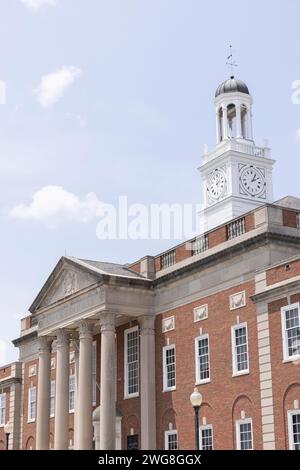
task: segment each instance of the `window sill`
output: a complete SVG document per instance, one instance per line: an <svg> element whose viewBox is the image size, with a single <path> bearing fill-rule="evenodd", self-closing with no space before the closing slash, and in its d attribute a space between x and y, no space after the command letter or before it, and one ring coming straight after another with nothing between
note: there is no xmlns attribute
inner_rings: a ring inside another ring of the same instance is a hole
<svg viewBox="0 0 300 470"><path fill-rule="evenodd" d="M176 387L173 387L171 388L164 389L162 390L165 394L165 392L169 392L176 391Z"/></svg>
<svg viewBox="0 0 300 470"><path fill-rule="evenodd" d="M198 386L207 384L211 382L211 379L207 379L203 380L197 381L195 383L195 386Z"/></svg>
<svg viewBox="0 0 300 470"><path fill-rule="evenodd" d="M0 424L0 428L4 428L5 424Z"/></svg>
<svg viewBox="0 0 300 470"><path fill-rule="evenodd" d="M250 371L248 370L240 372L237 373L233 373L232 375L232 378L238 377L246 375L249 375L250 373Z"/></svg>
<svg viewBox="0 0 300 470"><path fill-rule="evenodd" d="M69 414L74 414L75 410L73 409L71 410L69 410Z"/></svg>
<svg viewBox="0 0 300 470"><path fill-rule="evenodd" d="M31 424L29 423L35 423L35 419L29 419L28 418L27 423Z"/></svg>
<svg viewBox="0 0 300 470"><path fill-rule="evenodd" d="M131 398L135 398L139 397L139 393L133 393L135 394L125 395L124 396L124 400L131 399Z"/></svg>
<svg viewBox="0 0 300 470"><path fill-rule="evenodd" d="M298 356L295 356L291 358L286 358L282 360L282 363L293 363L297 361L300 361L300 355L296 355Z"/></svg>

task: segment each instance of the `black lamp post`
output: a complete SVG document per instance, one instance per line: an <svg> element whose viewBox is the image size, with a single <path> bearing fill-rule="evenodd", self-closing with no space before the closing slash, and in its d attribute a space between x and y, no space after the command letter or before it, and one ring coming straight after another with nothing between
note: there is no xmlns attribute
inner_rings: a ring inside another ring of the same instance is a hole
<svg viewBox="0 0 300 470"><path fill-rule="evenodd" d="M200 450L200 445L199 426L199 414L200 408L202 401L202 396L197 387L196 387L190 397L190 400L195 412L195 446L196 450Z"/></svg>

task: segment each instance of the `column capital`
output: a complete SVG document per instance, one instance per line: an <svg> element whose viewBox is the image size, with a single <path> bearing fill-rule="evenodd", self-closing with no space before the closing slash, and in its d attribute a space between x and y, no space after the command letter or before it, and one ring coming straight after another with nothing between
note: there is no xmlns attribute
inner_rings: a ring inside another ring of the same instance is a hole
<svg viewBox="0 0 300 470"><path fill-rule="evenodd" d="M51 351L51 347L53 340L53 338L46 336L41 336L39 337L38 338L38 351L40 354L44 353L48 353Z"/></svg>
<svg viewBox="0 0 300 470"><path fill-rule="evenodd" d="M143 315L138 318L138 322L140 326L140 335L154 335L155 333L155 315Z"/></svg>
<svg viewBox="0 0 300 470"><path fill-rule="evenodd" d="M104 312L100 314L99 320L101 328L101 333L105 331L110 331L115 332L115 314L111 312Z"/></svg>
<svg viewBox="0 0 300 470"><path fill-rule="evenodd" d="M59 329L56 334L57 342L57 350L58 348L62 348L68 346L69 346L70 336L70 335L69 331L64 329Z"/></svg>
<svg viewBox="0 0 300 470"><path fill-rule="evenodd" d="M79 339L91 339L93 338L94 326L94 322L93 322L89 320L84 320L80 322L79 327Z"/></svg>

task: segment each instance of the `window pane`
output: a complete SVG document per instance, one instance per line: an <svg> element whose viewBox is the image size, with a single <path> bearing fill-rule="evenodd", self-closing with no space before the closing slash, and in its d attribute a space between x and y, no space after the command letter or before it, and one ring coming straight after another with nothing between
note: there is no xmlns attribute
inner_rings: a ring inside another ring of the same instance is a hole
<svg viewBox="0 0 300 470"><path fill-rule="evenodd" d="M173 346L172 348L166 349L165 352L165 358L166 364L165 362L166 372L166 382L167 388L172 388L176 386L176 375L175 354L175 349Z"/></svg>
<svg viewBox="0 0 300 470"><path fill-rule="evenodd" d="M293 439L294 449L296 450L300 450L300 413L296 413L292 415L292 429Z"/></svg>
<svg viewBox="0 0 300 470"><path fill-rule="evenodd" d="M300 332L299 317L299 313L298 308L294 308L285 312L285 323L287 350L288 357L292 357L300 354Z"/></svg>
<svg viewBox="0 0 300 470"><path fill-rule="evenodd" d="M204 450L211 450L213 449L212 436L212 428L210 427L208 428L203 428L202 427L200 436L201 440L201 449Z"/></svg>
<svg viewBox="0 0 300 470"><path fill-rule="evenodd" d="M251 422L247 423L240 423L239 427L240 431L240 446L241 450L252 450L252 426Z"/></svg>
<svg viewBox="0 0 300 470"><path fill-rule="evenodd" d="M173 432L175 433L169 433L168 436L168 446L167 450L176 450L178 449L177 434L177 433Z"/></svg>
<svg viewBox="0 0 300 470"><path fill-rule="evenodd" d="M209 364L209 343L208 338L198 339L198 358L199 376L199 380L205 380L209 379L210 375Z"/></svg>
<svg viewBox="0 0 300 470"><path fill-rule="evenodd" d="M127 334L127 395L139 393L139 333L137 329Z"/></svg>
<svg viewBox="0 0 300 470"><path fill-rule="evenodd" d="M248 369L248 363L247 340L247 330L245 325L244 327L238 328L235 329L235 348L236 364L236 368L237 372L243 371Z"/></svg>

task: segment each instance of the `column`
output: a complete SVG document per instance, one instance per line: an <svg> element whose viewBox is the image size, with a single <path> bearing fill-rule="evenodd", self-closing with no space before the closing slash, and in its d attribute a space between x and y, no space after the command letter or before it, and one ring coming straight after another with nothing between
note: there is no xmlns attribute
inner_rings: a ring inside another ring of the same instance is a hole
<svg viewBox="0 0 300 470"><path fill-rule="evenodd" d="M222 123L223 127L223 140L226 140L228 137L228 121L227 110L227 106L224 106L222 107L223 115Z"/></svg>
<svg viewBox="0 0 300 470"><path fill-rule="evenodd" d="M236 106L236 137L238 138L242 138L242 131L241 114L241 107L238 103Z"/></svg>
<svg viewBox="0 0 300 470"><path fill-rule="evenodd" d="M79 342L77 339L73 339L72 342L72 346L74 347L75 357L75 402L74 423L74 449L77 450L78 448L78 437L79 433L78 424L78 399L79 377Z"/></svg>
<svg viewBox="0 0 300 470"><path fill-rule="evenodd" d="M155 329L154 325L155 319L154 315L146 315L139 318L140 330L140 384L141 388L140 393L141 419L141 450L152 450L156 449L156 400L155 377Z"/></svg>
<svg viewBox="0 0 300 470"><path fill-rule="evenodd" d="M56 372L56 382L55 405L55 424L54 447L57 450L63 450L68 449L69 441L69 334L64 330L59 330L57 334L57 349Z"/></svg>
<svg viewBox="0 0 300 470"><path fill-rule="evenodd" d="M78 415L76 421L76 431L79 437L75 437L77 444L79 450L88 450L92 449L93 437L92 412L93 411L92 400L92 353L93 331L93 323L86 321L81 321L79 328L79 364L78 387L78 402L76 406L76 411Z"/></svg>
<svg viewBox="0 0 300 470"><path fill-rule="evenodd" d="M116 405L115 400L116 394L115 359L116 352L115 341L115 315L111 313L106 312L100 315L101 335L101 368L100 391L100 401L101 405L100 412L100 450L111 450L115 449L115 435L116 413Z"/></svg>
<svg viewBox="0 0 300 470"><path fill-rule="evenodd" d="M248 125L248 139L253 140L253 136L252 119L252 112L250 106L247 111Z"/></svg>
<svg viewBox="0 0 300 470"><path fill-rule="evenodd" d="M47 337L39 337L38 340L39 362L38 369L38 379L37 402L37 418L36 441L36 446L37 450L49 450L50 430L50 380L51 358L51 346L52 340Z"/></svg>
<svg viewBox="0 0 300 470"><path fill-rule="evenodd" d="M216 113L216 142L217 144L220 143L221 139L220 124L220 111L218 108L218 111Z"/></svg>

